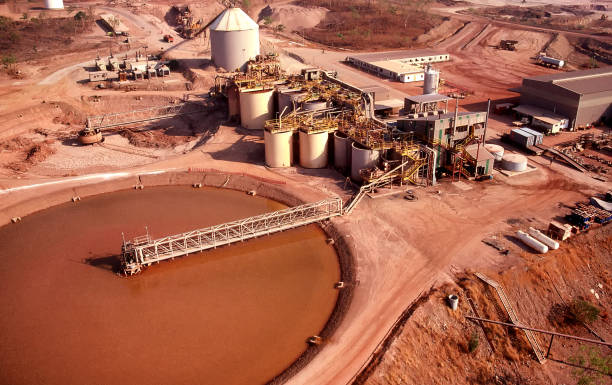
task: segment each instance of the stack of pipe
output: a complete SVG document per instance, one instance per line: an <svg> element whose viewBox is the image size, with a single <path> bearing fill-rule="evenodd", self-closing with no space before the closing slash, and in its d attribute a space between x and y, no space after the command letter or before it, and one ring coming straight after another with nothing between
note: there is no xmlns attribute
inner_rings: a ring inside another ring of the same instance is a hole
<svg viewBox="0 0 612 385"><path fill-rule="evenodd" d="M518 231L517 232L517 236L520 240L531 248L539 253L544 254L548 252L548 246L537 240L526 233L520 230Z"/></svg>

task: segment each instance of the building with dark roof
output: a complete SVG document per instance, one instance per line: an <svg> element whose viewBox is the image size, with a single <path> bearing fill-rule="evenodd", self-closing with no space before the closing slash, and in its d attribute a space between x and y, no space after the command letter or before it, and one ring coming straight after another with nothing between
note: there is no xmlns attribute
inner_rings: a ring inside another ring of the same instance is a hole
<svg viewBox="0 0 612 385"><path fill-rule="evenodd" d="M612 67L605 67L596 69L544 75L524 79L521 88L521 105L533 106L548 110L555 114L568 118L570 128L587 126L604 119L608 121L612 119Z"/></svg>

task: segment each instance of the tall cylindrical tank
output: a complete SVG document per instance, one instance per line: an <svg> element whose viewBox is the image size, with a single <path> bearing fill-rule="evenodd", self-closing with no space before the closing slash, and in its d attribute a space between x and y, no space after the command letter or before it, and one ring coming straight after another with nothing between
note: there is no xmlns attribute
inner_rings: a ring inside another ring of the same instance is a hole
<svg viewBox="0 0 612 385"><path fill-rule="evenodd" d="M239 100L240 102L240 117L242 127L249 129L264 129L265 121L273 118L274 101L273 99L274 91L272 90L265 90L245 92L240 92Z"/></svg>
<svg viewBox="0 0 612 385"><path fill-rule="evenodd" d="M272 133L267 130L264 131L265 157L266 165L270 167L290 167L293 159L293 133L291 130L284 132L278 132Z"/></svg>
<svg viewBox="0 0 612 385"><path fill-rule="evenodd" d="M337 131L334 134L334 166L338 169L343 170L347 170L350 168L351 150L351 144L352 140L345 134L341 132Z"/></svg>
<svg viewBox="0 0 612 385"><path fill-rule="evenodd" d="M542 243L530 236L526 233L520 230L518 231L517 232L517 237L524 243L534 250L542 254L544 254L548 252L548 247Z"/></svg>
<svg viewBox="0 0 612 385"><path fill-rule="evenodd" d="M45 0L45 8L48 9L62 9L64 8L63 1L64 0Z"/></svg>
<svg viewBox="0 0 612 385"><path fill-rule="evenodd" d="M503 157L504 153L504 149L502 146L494 144L485 144L485 149L494 156L496 162L497 161L501 161Z"/></svg>
<svg viewBox="0 0 612 385"><path fill-rule="evenodd" d="M301 166L307 168L323 168L327 166L328 160L328 148L329 134L327 131L312 133L308 133L301 131L299 133L299 150L300 152L299 157Z"/></svg>
<svg viewBox="0 0 612 385"><path fill-rule="evenodd" d="M350 176L354 181L358 182L362 182L363 180L360 174L360 170L364 169L376 167L380 156L380 151L366 148L354 142L353 141L351 148L351 171Z"/></svg>
<svg viewBox="0 0 612 385"><path fill-rule="evenodd" d="M295 109L294 108L298 107L305 95L306 94L299 90L282 90L278 92L278 111L280 115L284 110L284 116Z"/></svg>
<svg viewBox="0 0 612 385"><path fill-rule="evenodd" d="M212 60L217 67L221 67L229 71L233 71L237 69L244 71L248 61L255 58L260 53L259 30L258 24L254 21L243 11L239 8L232 7L227 9L214 20L210 27L211 54Z"/></svg>
<svg viewBox="0 0 612 385"><path fill-rule="evenodd" d="M527 159L525 156L518 154L505 154L502 159L502 166L505 170L512 171L520 172L521 171L525 171L527 167Z"/></svg>
<svg viewBox="0 0 612 385"><path fill-rule="evenodd" d="M428 65L425 70L424 75L424 81L423 94L434 94L438 92L439 81L440 75L439 71L432 68Z"/></svg>
<svg viewBox="0 0 612 385"><path fill-rule="evenodd" d="M302 103L302 110L305 111L317 111L322 110L327 108L327 101L320 99L316 100L313 100Z"/></svg>

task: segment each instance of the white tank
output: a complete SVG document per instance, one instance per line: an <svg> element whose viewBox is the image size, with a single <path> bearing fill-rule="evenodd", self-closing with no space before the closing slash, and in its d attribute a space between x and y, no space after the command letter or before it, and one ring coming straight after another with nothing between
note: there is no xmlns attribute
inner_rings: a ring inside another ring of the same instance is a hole
<svg viewBox="0 0 612 385"><path fill-rule="evenodd" d="M334 132L334 166L338 169L343 170L347 170L350 168L351 150L351 144L352 140L343 133L338 131Z"/></svg>
<svg viewBox="0 0 612 385"><path fill-rule="evenodd" d="M329 133L326 131L314 133L308 133L301 131L299 133L299 153L300 165L305 168L323 168L327 166L328 160L328 151Z"/></svg>
<svg viewBox="0 0 612 385"><path fill-rule="evenodd" d="M423 94L434 94L438 92L439 81L440 75L439 71L432 68L428 65L425 70L424 75L424 81Z"/></svg>
<svg viewBox="0 0 612 385"><path fill-rule="evenodd" d="M240 92L239 100L240 108L240 117L242 127L249 129L264 129L265 121L273 118L274 99L273 101L274 90L271 90Z"/></svg>
<svg viewBox="0 0 612 385"><path fill-rule="evenodd" d="M517 232L517 237L524 243L531 248L539 253L544 254L548 252L548 247L542 243L530 236L526 233L520 230L518 231Z"/></svg>
<svg viewBox="0 0 612 385"><path fill-rule="evenodd" d="M64 0L45 0L45 8L48 9L62 9L64 8L63 1Z"/></svg>
<svg viewBox="0 0 612 385"><path fill-rule="evenodd" d="M494 144L485 144L485 149L494 156L496 162L497 161L501 161L503 158L504 153L504 149L502 146Z"/></svg>
<svg viewBox="0 0 612 385"><path fill-rule="evenodd" d="M556 250L559 248L559 243L556 241L550 238L536 229L532 228L531 226L528 230L529 235L531 236L548 247L549 249Z"/></svg>
<svg viewBox="0 0 612 385"><path fill-rule="evenodd" d="M233 71L237 69L243 72L246 68L246 63L260 54L259 29L258 24L254 21L243 11L239 8L232 7L227 9L220 15L213 22L210 26L211 54L212 60L217 67L221 67L229 71Z"/></svg>
<svg viewBox="0 0 612 385"><path fill-rule="evenodd" d="M270 167L290 167L293 159L293 132L291 131L272 133L267 130L264 131L265 157L266 165Z"/></svg>
<svg viewBox="0 0 612 385"><path fill-rule="evenodd" d="M505 154L502 159L502 166L505 170L518 172L527 170L527 159L525 156L518 154Z"/></svg>
<svg viewBox="0 0 612 385"><path fill-rule="evenodd" d="M363 180L360 174L360 170L364 169L376 167L378 162L380 155L379 151L366 148L354 142L353 141L351 148L351 171L350 176L354 181L358 182L362 182Z"/></svg>

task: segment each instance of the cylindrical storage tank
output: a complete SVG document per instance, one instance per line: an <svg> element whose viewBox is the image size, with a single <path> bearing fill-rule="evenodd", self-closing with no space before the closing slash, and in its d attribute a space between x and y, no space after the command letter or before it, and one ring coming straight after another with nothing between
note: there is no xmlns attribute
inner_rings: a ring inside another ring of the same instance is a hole
<svg viewBox="0 0 612 385"><path fill-rule="evenodd" d="M228 99L228 114L229 120L240 115L239 92L237 86L234 85L229 87L227 91Z"/></svg>
<svg viewBox="0 0 612 385"><path fill-rule="evenodd" d="M265 90L246 92L240 92L239 100L240 112L241 126L248 129L264 129L265 121L273 118L274 98L273 100L274 91L272 90Z"/></svg>
<svg viewBox="0 0 612 385"><path fill-rule="evenodd" d="M322 110L327 108L327 101L320 99L318 100L313 100L302 103L302 110L305 111L317 111Z"/></svg>
<svg viewBox="0 0 612 385"><path fill-rule="evenodd" d="M559 248L559 243L556 241L550 238L536 229L532 228L531 226L528 230L529 235L531 236L548 247L549 249L556 250Z"/></svg>
<svg viewBox="0 0 612 385"><path fill-rule="evenodd" d="M432 68L429 65L425 70L424 77L424 81L423 94L433 94L438 92L439 81L440 75L439 71Z"/></svg>
<svg viewBox="0 0 612 385"><path fill-rule="evenodd" d="M345 134L341 132L337 131L334 134L334 166L341 170L348 170L350 166L351 152L351 144L352 140Z"/></svg>
<svg viewBox="0 0 612 385"><path fill-rule="evenodd" d="M48 9L63 9L64 7L63 0L45 0L45 8Z"/></svg>
<svg viewBox="0 0 612 385"><path fill-rule="evenodd" d="M503 157L504 153L504 149L502 146L494 144L485 144L485 149L494 156L495 161L501 161Z"/></svg>
<svg viewBox="0 0 612 385"><path fill-rule="evenodd" d="M246 68L246 63L260 54L259 29L258 24L254 21L243 11L239 8L232 7L227 9L220 15L213 22L210 26L211 56L212 60L217 67L221 67L229 71L234 71L238 69L243 72Z"/></svg>
<svg viewBox="0 0 612 385"><path fill-rule="evenodd" d="M527 170L527 159L525 156L518 154L507 154L503 155L502 162L502 166L505 170L518 172Z"/></svg>
<svg viewBox="0 0 612 385"><path fill-rule="evenodd" d="M292 111L297 107L298 107L302 99L306 95L301 91L295 90L297 91L279 91L278 96L278 110L279 114L282 113L285 115Z"/></svg>
<svg viewBox="0 0 612 385"><path fill-rule="evenodd" d="M459 299L457 295L453 294L452 294L447 297L449 306L452 310L456 310L458 309Z"/></svg>
<svg viewBox="0 0 612 385"><path fill-rule="evenodd" d="M520 230L518 231L517 232L517 237L525 244L531 248L539 253L544 254L548 252L548 247L542 243L530 236L526 233Z"/></svg>
<svg viewBox="0 0 612 385"><path fill-rule="evenodd" d="M327 166L328 160L328 151L329 133L325 131L313 133L308 133L301 131L299 133L299 150L300 152L299 157L301 166L305 168L323 168Z"/></svg>
<svg viewBox="0 0 612 385"><path fill-rule="evenodd" d="M363 180L360 174L360 170L376 167L380 156L380 151L366 148L354 142L353 141L351 151L351 171L350 178L357 182L362 182Z"/></svg>
<svg viewBox="0 0 612 385"><path fill-rule="evenodd" d="M293 159L293 133L291 130L284 132L280 132L272 133L265 129L264 133L265 155L265 162L268 167L290 167Z"/></svg>

